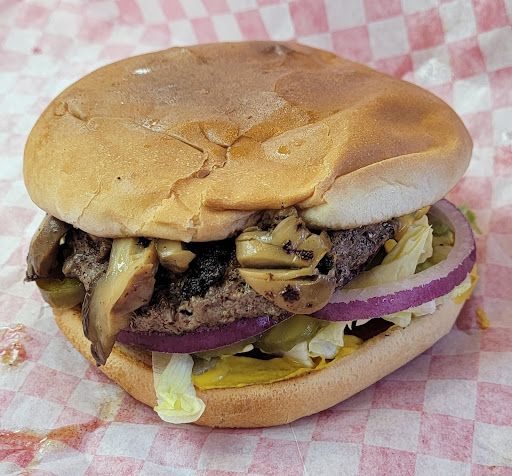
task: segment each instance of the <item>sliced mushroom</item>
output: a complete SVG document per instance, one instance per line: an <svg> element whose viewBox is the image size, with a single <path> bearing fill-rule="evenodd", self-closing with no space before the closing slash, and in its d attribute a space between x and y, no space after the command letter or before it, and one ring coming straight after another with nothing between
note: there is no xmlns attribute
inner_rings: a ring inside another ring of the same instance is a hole
<svg viewBox="0 0 512 476"><path fill-rule="evenodd" d="M320 275L317 270L310 268L304 268L296 270L240 269L239 272L248 285L260 294L281 308L297 314L310 314L324 307L329 301L335 289L335 281L331 275Z"/></svg>
<svg viewBox="0 0 512 476"><path fill-rule="evenodd" d="M289 216L280 222L271 233L271 242L276 245L281 245L289 241L294 245L298 245L312 234L307 228L301 218L293 216Z"/></svg>
<svg viewBox="0 0 512 476"><path fill-rule="evenodd" d="M160 264L167 269L175 273L182 273L188 269L190 263L195 257L194 253L186 249L181 241L158 239L156 242L156 248Z"/></svg>
<svg viewBox="0 0 512 476"><path fill-rule="evenodd" d="M154 290L155 280L154 276L158 266L158 258L154 241L124 238L113 241L109 264L106 274L97 281L82 307L82 315L85 335L91 342L91 352L98 365L104 365L115 343L117 335L121 329L128 326L130 321L130 313L149 302Z"/></svg>
<svg viewBox="0 0 512 476"><path fill-rule="evenodd" d="M325 232L319 235L314 234L309 231L301 219L295 216L290 216L281 221L272 232L261 231L252 227L241 234L236 241L236 249L237 259L243 267L256 268L292 268L315 267L331 248L330 239Z"/></svg>
<svg viewBox="0 0 512 476"><path fill-rule="evenodd" d="M332 244L327 233L324 230L320 235L312 234L297 246L297 250L295 252L301 259L305 259L308 257L308 253L311 253L310 258L310 266L316 267L321 260L332 248Z"/></svg>
<svg viewBox="0 0 512 476"><path fill-rule="evenodd" d="M309 314L325 306L333 294L335 285L333 266L327 275L321 275L316 267L324 256L331 250L332 245L327 233L323 232L318 235L310 232L302 219L294 213L279 222L273 230L265 231L252 227L244 231L236 240L237 259L242 266L239 270L241 276L251 288L280 307L294 313Z"/></svg>
<svg viewBox="0 0 512 476"><path fill-rule="evenodd" d="M287 281L302 277L307 277L319 274L312 266L308 268L288 269L266 269L244 268L239 269L240 274L249 285L249 281L257 280L274 281Z"/></svg>
<svg viewBox="0 0 512 476"><path fill-rule="evenodd" d="M284 252L282 247L278 246L255 239L250 240L240 241L236 243L236 254L238 262L244 267L255 268L267 268L271 267L278 268L302 267L311 265L308 261L302 259L297 255Z"/></svg>
<svg viewBox="0 0 512 476"><path fill-rule="evenodd" d="M83 301L85 294L85 289L83 284L78 279L68 278L60 279L46 278L42 278L35 281L44 300L53 307L56 308L67 309L75 306Z"/></svg>
<svg viewBox="0 0 512 476"><path fill-rule="evenodd" d="M27 259L27 278L31 279L51 277L57 270L57 258L59 246L61 239L72 226L59 220L48 214L47 214L38 228L31 242Z"/></svg>

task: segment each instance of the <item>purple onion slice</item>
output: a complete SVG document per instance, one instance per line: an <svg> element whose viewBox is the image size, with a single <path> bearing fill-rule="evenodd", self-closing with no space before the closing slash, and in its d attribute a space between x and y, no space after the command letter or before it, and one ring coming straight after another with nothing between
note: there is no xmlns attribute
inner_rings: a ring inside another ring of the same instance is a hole
<svg viewBox="0 0 512 476"><path fill-rule="evenodd" d="M405 310L409 308L418 306L447 294L464 280L471 271L476 261L476 251L474 237L470 226L462 213L453 204L443 199L432 206L429 213L437 217L449 225L455 235L455 240L453 248L445 260L419 273L398 282L358 289L341 290L335 293L328 304L323 308L313 314L315 318L332 321L348 321L375 318Z"/></svg>
<svg viewBox="0 0 512 476"><path fill-rule="evenodd" d="M271 320L267 315L262 317L241 319L232 323L215 327L207 327L203 326L192 332L179 336L162 333L134 332L129 329L122 329L118 335L117 340L123 344L140 346L153 351L171 353L191 353L214 349L238 342L261 333L277 324L279 322Z"/></svg>

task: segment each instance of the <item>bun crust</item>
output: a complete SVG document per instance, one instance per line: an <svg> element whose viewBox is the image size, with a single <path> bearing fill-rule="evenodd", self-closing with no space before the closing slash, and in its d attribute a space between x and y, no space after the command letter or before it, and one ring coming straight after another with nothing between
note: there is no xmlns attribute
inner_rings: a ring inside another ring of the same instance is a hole
<svg viewBox="0 0 512 476"><path fill-rule="evenodd" d="M213 44L171 49L123 60L95 71L69 87L53 101L35 125L25 148L24 174L27 188L34 202L48 213L89 233L103 237L142 236L182 240L209 241L224 238L255 222L259 211L296 205L309 223L320 227L345 228L381 221L413 211L437 201L455 185L468 165L472 142L461 120L445 103L423 89L323 51L293 43L249 42Z"/></svg>
<svg viewBox="0 0 512 476"><path fill-rule="evenodd" d="M450 331L462 307L449 300L440 306L434 314L415 318L408 327L402 329L396 326L366 342L355 352L341 359L325 369L295 378L270 384L246 387L197 391L197 395L206 403L206 409L197 424L215 427L240 428L273 426L288 423L297 419L326 409L352 396L397 369L423 352ZM116 344L105 366L99 368L135 398L152 407L157 404L153 381L151 353L138 348ZM83 334L79 309L65 310L54 309L57 324L68 339L90 362L95 363L89 351L90 343Z"/></svg>

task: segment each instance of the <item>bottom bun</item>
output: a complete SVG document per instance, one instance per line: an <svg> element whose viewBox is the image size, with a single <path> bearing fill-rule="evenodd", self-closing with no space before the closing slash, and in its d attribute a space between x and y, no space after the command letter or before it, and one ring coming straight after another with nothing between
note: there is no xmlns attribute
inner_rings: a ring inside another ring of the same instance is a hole
<svg viewBox="0 0 512 476"><path fill-rule="evenodd" d="M298 377L278 382L244 387L197 391L197 396L205 402L206 409L196 424L214 427L237 428L266 427L288 423L300 418L326 409L354 395L405 364L423 352L449 332L459 313L462 305L449 300L438 308L435 314L414 318L407 328L393 327L366 342L355 352L344 357L325 369ZM132 346L124 346L117 342L106 364L99 369L135 398L152 407L156 406L156 396L153 381L151 352ZM84 336L79 308L67 310L54 309L57 324L68 339L91 363L95 363L90 353L90 343Z"/></svg>

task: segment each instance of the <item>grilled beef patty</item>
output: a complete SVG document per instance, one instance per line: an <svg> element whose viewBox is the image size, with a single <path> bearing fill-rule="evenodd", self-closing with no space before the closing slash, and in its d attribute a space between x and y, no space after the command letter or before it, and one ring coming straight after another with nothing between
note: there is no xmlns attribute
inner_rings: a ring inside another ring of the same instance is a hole
<svg viewBox="0 0 512 476"><path fill-rule="evenodd" d="M256 292L240 277L235 252L235 243L233 239L203 243L188 243L188 248L196 254L188 270L179 276L160 267L156 277L155 291L149 303L133 313L131 324L133 330L180 334L192 331L201 326L214 326L231 323L240 318L253 318L266 315L277 322L291 316L289 312L280 308ZM328 231L333 247L319 265L320 271L326 273L335 264L336 288L341 288L357 275L378 252L386 241L394 236L397 225L396 219L390 221L347 230ZM87 290L107 269L112 240L94 237L75 228L68 233L64 253L65 259L63 271L66 276L76 278L83 282Z"/></svg>
<svg viewBox="0 0 512 476"><path fill-rule="evenodd" d="M105 238L100 238L86 233L80 230L74 228L68 231L63 252L65 258L62 270L66 277L79 279L84 285L87 292L92 286L107 270L113 240Z"/></svg>

